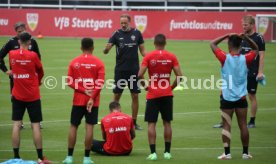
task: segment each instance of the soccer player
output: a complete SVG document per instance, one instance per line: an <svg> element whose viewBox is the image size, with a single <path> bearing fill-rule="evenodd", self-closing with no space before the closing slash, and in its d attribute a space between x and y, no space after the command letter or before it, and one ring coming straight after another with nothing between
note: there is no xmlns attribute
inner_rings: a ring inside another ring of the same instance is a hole
<svg viewBox="0 0 276 164"><path fill-rule="evenodd" d="M67 83L74 90L74 94L73 103L71 114L71 125L69 129L68 142L68 154L66 158L63 162L65 164L73 164L73 153L77 137L77 131L83 117L85 116L86 124L86 132L84 141L85 147L85 152L83 162L83 164L90 164L95 163L90 159L90 154L91 146L93 138L93 129L94 125L98 123L98 111L100 100L100 92L104 83L105 70L103 62L92 54L94 49L94 44L92 38L83 38L81 41L81 46L82 54L71 61L69 66Z"/></svg>
<svg viewBox="0 0 276 164"><path fill-rule="evenodd" d="M148 123L148 138L151 154L146 158L149 160L157 160L156 147L156 123L158 119L158 115L160 111L163 120L164 132L165 147L164 156L165 159L171 159L172 157L170 153L171 142L172 138L172 133L171 122L173 119L173 95L172 91L177 85L177 78L176 79L170 87L170 79L172 70L177 77L181 77L182 73L177 59L175 55L169 52L164 49L166 44L166 37L162 34L157 34L154 39L155 50L147 54L143 60L142 65L139 71L138 76L141 80L148 68L149 78L150 79L149 86L145 89L148 90L146 98L147 100L146 104L145 119ZM142 85L146 84L141 83Z"/></svg>
<svg viewBox="0 0 276 164"><path fill-rule="evenodd" d="M94 140L92 146L91 150L94 152L105 155L111 155L115 156L128 155L131 153L133 145L132 147L132 141L135 137L135 129L132 118L128 115L121 112L121 107L119 103L117 102L111 102L109 105L110 113L101 120L101 124L102 134L104 141L102 141Z"/></svg>
<svg viewBox="0 0 276 164"><path fill-rule="evenodd" d="M115 78L114 76L115 82L115 87L113 90L114 96L113 101L119 102L125 86L127 82L129 90L130 89L132 101L132 116L135 126L136 130L140 130L142 129L137 123L137 118L139 106L138 95L141 92L137 84L138 81L137 76L139 70L139 66L138 49L139 48L141 55L145 56L144 40L140 31L135 28L130 28L130 23L131 19L129 15L123 14L120 18L121 29L115 31L109 40L104 50L104 54L108 54L113 45L116 45L116 55Z"/></svg>
<svg viewBox="0 0 276 164"><path fill-rule="evenodd" d="M249 133L246 122L247 116L247 108L248 106L246 98L247 92L246 85L247 87L247 78L248 68L256 56L257 51L258 47L247 35L243 34L239 35L235 34L229 34L219 37L212 41L210 45L212 50L221 64L221 76L224 81L222 87L222 93L220 97L220 102L221 114L223 122L222 139L224 147L224 153L217 158L223 160L232 158L230 152L231 130L231 126L233 113L236 113L238 124L239 126L241 139L243 147L242 158L245 159L249 159L253 157L248 153L249 139ZM243 39L247 41L252 49L252 50L245 54L240 54L241 44ZM222 51L217 45L221 42L228 38L228 45L229 53Z"/></svg>
<svg viewBox="0 0 276 164"><path fill-rule="evenodd" d="M14 26L15 31L17 34L16 36L12 38L4 45L0 51L0 68L3 72L9 76L10 80L10 90L12 90L13 84L12 74L12 70L8 70L5 64L4 59L9 52L9 51L19 49L20 47L18 40L19 40L19 36L22 32L26 31L26 27L24 23L22 22L17 22ZM41 57L37 43L32 37L31 39L31 43L29 47L28 46L28 50L36 52L40 60ZM24 127L23 123L22 125L22 129ZM42 129L42 126L41 127Z"/></svg>
<svg viewBox="0 0 276 164"><path fill-rule="evenodd" d="M42 65L36 53L28 50L31 43L31 35L26 32L22 32L19 36L19 42L20 48L16 50L11 50L9 53L9 62L12 70L12 74L14 82L14 85L12 89L12 118L13 122L12 141L13 148L14 154L14 158L20 158L19 154L20 138L20 132L22 121L26 108L28 112L32 127L34 144L36 148L38 157L38 163L45 164L52 163L43 157L42 142L41 132L39 122L42 121L41 105L40 96L39 86L41 83L42 78L44 74Z"/></svg>
<svg viewBox="0 0 276 164"><path fill-rule="evenodd" d="M245 15L242 20L242 24L244 32L244 34L248 36L251 39L257 44L259 49L258 54L249 67L248 66L249 70L247 76L247 81L248 79L247 85L247 89L249 97L251 104L251 116L247 126L250 128L254 128L255 126L255 121L257 110L257 100L256 96L257 90L258 81L263 79L264 77L263 71L264 67L265 46L265 42L262 35L254 31L255 21L254 17L251 15ZM241 54L245 54L249 52L251 48L249 44L246 40L243 40L241 44ZM216 128L221 128L223 124L218 124L213 126Z"/></svg>

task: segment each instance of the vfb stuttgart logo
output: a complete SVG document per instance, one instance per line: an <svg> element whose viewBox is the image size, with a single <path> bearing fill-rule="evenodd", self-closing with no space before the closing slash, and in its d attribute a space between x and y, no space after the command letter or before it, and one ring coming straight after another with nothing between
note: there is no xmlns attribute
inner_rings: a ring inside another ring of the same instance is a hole
<svg viewBox="0 0 276 164"><path fill-rule="evenodd" d="M28 25L31 31L33 31L37 28L39 16L38 13L27 13L27 15L26 16Z"/></svg>
<svg viewBox="0 0 276 164"><path fill-rule="evenodd" d="M147 16L145 15L135 15L134 18L135 24L137 29L142 33L145 31L147 24Z"/></svg>

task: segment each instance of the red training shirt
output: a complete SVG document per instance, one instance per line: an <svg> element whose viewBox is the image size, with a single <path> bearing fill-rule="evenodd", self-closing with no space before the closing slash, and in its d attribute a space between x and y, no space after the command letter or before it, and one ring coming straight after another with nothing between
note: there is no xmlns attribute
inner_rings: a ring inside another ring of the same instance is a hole
<svg viewBox="0 0 276 164"><path fill-rule="evenodd" d="M81 54L81 55L73 59L69 65L67 82L69 87L70 87L75 90L74 91L73 105L78 106L86 106L88 101L90 97L89 96L85 94L85 90L93 90L92 96L91 97L94 101L93 107L98 107L100 102L100 92L104 83L105 70L103 62L99 59L91 54Z"/></svg>
<svg viewBox="0 0 276 164"><path fill-rule="evenodd" d="M226 59L226 54L228 54L219 48L218 47L215 51L215 53L214 53L219 61L220 61L222 68ZM251 63L254 59L256 56L256 55L255 51L249 51L249 52L245 54L246 61L247 67L249 67ZM233 56L237 55L238 56L242 54L230 54Z"/></svg>
<svg viewBox="0 0 276 164"><path fill-rule="evenodd" d="M173 67L178 66L179 66L178 60L177 59L175 55L165 50L156 50L147 54L144 58L142 62L142 66L146 66L148 68L149 78L150 82L149 83L146 99L152 99L160 97L169 96L173 96L172 90L170 84L170 80L171 74Z"/></svg>
<svg viewBox="0 0 276 164"><path fill-rule="evenodd" d="M40 93L39 86L41 83L42 78L44 74L43 68L38 56L35 52L23 49L16 49L18 50L13 50L9 52L9 60L11 68L13 75L13 79L14 85L12 89L12 95L18 100L26 102L31 102L40 99Z"/></svg>
<svg viewBox="0 0 276 164"><path fill-rule="evenodd" d="M127 153L131 151L132 149L132 141L130 133L130 130L134 128L134 125L132 119L129 115L119 112L113 112L101 119L101 127L102 131L104 131L106 135L106 141L104 145L104 150L109 153L114 155Z"/></svg>

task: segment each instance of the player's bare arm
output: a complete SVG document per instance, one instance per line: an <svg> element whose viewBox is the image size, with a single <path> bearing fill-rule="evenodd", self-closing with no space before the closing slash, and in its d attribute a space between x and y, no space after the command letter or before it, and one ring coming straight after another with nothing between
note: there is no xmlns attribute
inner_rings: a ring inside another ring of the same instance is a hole
<svg viewBox="0 0 276 164"><path fill-rule="evenodd" d="M94 103L94 101L91 97L87 103L87 110L90 114Z"/></svg>
<svg viewBox="0 0 276 164"><path fill-rule="evenodd" d="M173 83L171 87L173 91L173 89L178 85L179 80L178 80L179 78L181 82L182 81L182 77L183 75L181 70L179 66L174 66L173 69L174 73L176 77L176 78Z"/></svg>
<svg viewBox="0 0 276 164"><path fill-rule="evenodd" d="M131 128L130 133L132 141L136 136L135 131L135 129L134 128Z"/></svg>
<svg viewBox="0 0 276 164"><path fill-rule="evenodd" d="M225 39L229 37L231 35L227 34L222 36L221 36L211 41L210 46L213 52L215 53L215 50L219 47L217 45Z"/></svg>
<svg viewBox="0 0 276 164"><path fill-rule="evenodd" d="M240 37L248 42L250 46L252 49L252 50L257 51L258 51L258 45L251 39L246 35L242 33L241 35L240 33Z"/></svg>
<svg viewBox="0 0 276 164"><path fill-rule="evenodd" d="M104 130L102 130L102 136L105 141L106 141L106 134Z"/></svg>
<svg viewBox="0 0 276 164"><path fill-rule="evenodd" d="M113 45L112 43L108 43L103 51L104 54L108 54Z"/></svg>
<svg viewBox="0 0 276 164"><path fill-rule="evenodd" d="M260 56L259 64L259 68L257 77L259 81L260 80L263 79L263 73L264 65L264 61L265 51L259 51L259 58Z"/></svg>
<svg viewBox="0 0 276 164"><path fill-rule="evenodd" d="M146 54L145 48L144 44L140 44L139 47L140 54L144 57Z"/></svg>
<svg viewBox="0 0 276 164"><path fill-rule="evenodd" d="M147 67L145 66L141 66L139 71L138 74L138 78L140 79L144 79L144 75L147 70ZM141 81L141 85L147 90L147 85L146 87L144 81Z"/></svg>

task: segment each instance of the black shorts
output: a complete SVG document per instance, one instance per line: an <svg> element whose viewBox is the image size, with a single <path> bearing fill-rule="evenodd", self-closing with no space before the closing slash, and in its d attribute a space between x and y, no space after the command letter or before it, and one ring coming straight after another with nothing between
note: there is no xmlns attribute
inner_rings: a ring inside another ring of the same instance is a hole
<svg viewBox="0 0 276 164"><path fill-rule="evenodd" d="M167 97L162 97L154 99L151 99L147 100L146 104L145 119L146 122L157 122L159 113L160 111L163 120L169 122L173 120L173 97L171 96L165 96Z"/></svg>
<svg viewBox="0 0 276 164"><path fill-rule="evenodd" d="M252 94L256 94L257 90L258 83L256 79L256 76L247 76L247 89L248 93Z"/></svg>
<svg viewBox="0 0 276 164"><path fill-rule="evenodd" d="M220 97L220 109L230 109L243 108L247 108L248 106L248 104L245 96L240 99L236 101L228 101L224 99L222 95Z"/></svg>
<svg viewBox="0 0 276 164"><path fill-rule="evenodd" d="M131 93L139 93L141 92L139 87L138 84L138 71L123 71L115 70L115 74L114 81L115 79L114 85L115 83L115 88L113 89L113 93L122 93L126 85L127 85Z"/></svg>
<svg viewBox="0 0 276 164"><path fill-rule="evenodd" d="M12 98L12 120L15 121L20 121L22 120L26 109L27 109L31 123L37 123L42 121L41 100L39 99L35 101L30 102L26 102L18 100L13 97Z"/></svg>
<svg viewBox="0 0 276 164"><path fill-rule="evenodd" d="M94 125L97 124L98 120L98 107L92 107L92 109L91 113L88 113L86 106L73 106L71 112L71 124L76 125L74 126L79 126L84 115L85 117L87 125L88 124Z"/></svg>
<svg viewBox="0 0 276 164"><path fill-rule="evenodd" d="M92 143L91 151L104 155L111 156L127 156L131 153L131 149L129 152L113 155L115 154L111 154L105 151L104 149L104 145L106 141L93 140L93 145Z"/></svg>

